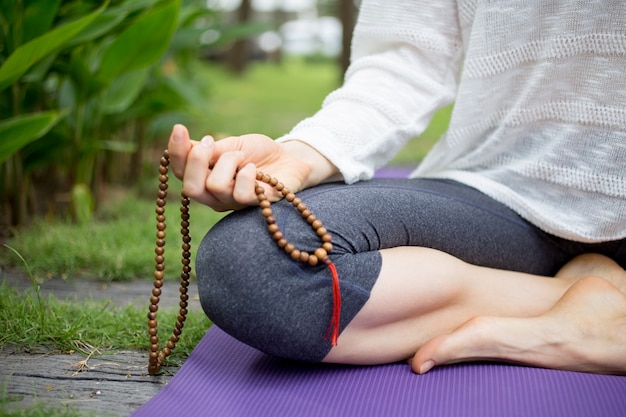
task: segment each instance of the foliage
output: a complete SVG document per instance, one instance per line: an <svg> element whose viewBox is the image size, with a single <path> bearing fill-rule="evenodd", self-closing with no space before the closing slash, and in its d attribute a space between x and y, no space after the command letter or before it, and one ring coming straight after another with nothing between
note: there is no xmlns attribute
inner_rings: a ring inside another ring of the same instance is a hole
<svg viewBox="0 0 626 417"><path fill-rule="evenodd" d="M199 33L210 25L213 12L205 8L201 0L117 0L103 1L18 0L13 2L0 2L0 131L3 139L0 145L0 195L8 202L14 224L23 223L28 213L29 199L33 197L33 172L40 171L45 176L59 176L69 192L72 187L80 187L79 191L71 194L82 198L74 203L74 213L89 213L92 199L97 201L105 175L104 166L114 164L108 172L124 171L115 166L119 153L139 154L134 160L139 162L146 128L151 121L163 115L185 110L194 96L186 93L194 87L179 90L174 80L178 74L167 69L175 68L177 60L187 59L200 48ZM137 177L134 170L125 180ZM84 198L85 189L94 196ZM89 219L88 214L77 218ZM190 37L190 32L199 36Z"/></svg>

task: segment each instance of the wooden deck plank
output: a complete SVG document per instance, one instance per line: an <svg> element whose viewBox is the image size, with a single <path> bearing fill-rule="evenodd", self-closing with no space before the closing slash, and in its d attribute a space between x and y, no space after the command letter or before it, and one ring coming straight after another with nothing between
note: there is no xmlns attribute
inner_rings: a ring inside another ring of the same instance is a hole
<svg viewBox="0 0 626 417"><path fill-rule="evenodd" d="M27 408L36 403L54 406L68 406L89 416L100 417L126 417L159 392L172 377L177 367L164 368L163 375L154 377L147 374L148 352L124 351L95 355L87 360L86 367L79 372L78 365L88 357L81 353L65 354L58 352L17 352L12 346L0 347L0 388L11 401L1 405L8 410L18 410ZM55 278L42 284L40 290L42 296L53 295L59 299L78 300L84 299L101 300L110 300L113 305L143 304L147 306L152 284L149 280L107 283L87 279L67 280ZM31 291L33 285L24 273L0 270L0 279L18 290ZM171 287L161 297L160 308L175 308L178 304L177 284L167 282ZM196 286L189 286L190 308L200 310Z"/></svg>
<svg viewBox="0 0 626 417"><path fill-rule="evenodd" d="M160 376L148 376L147 371L147 354L133 351L124 351L92 357L85 361L86 356L82 354L60 354L56 353L40 354L31 354L15 352L5 348L0 353L0 381L11 401L4 405L10 409L23 409L37 403L58 406L69 406L90 416L115 417L127 416L159 392L171 378L175 369L168 369Z"/></svg>

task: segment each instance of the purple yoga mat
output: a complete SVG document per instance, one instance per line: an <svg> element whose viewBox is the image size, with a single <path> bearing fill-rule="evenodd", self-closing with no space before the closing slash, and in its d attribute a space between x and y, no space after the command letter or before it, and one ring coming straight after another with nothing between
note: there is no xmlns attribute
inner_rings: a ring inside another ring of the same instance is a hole
<svg viewBox="0 0 626 417"><path fill-rule="evenodd" d="M273 358L237 341L213 325L179 371L160 393L134 413L133 417L175 416L264 417L379 417L383 416L398 417L490 417L583 417L626 417L626 377L588 374L497 364L464 364L436 368L424 376L414 375L406 363L371 367L357 367L299 363Z"/></svg>

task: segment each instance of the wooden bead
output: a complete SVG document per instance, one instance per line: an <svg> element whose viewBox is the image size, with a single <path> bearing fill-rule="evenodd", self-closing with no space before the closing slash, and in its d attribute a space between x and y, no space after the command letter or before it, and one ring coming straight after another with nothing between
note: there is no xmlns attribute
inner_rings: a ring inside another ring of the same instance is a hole
<svg viewBox="0 0 626 417"><path fill-rule="evenodd" d="M322 248L319 248L315 250L314 254L318 259L322 259L326 257L327 255L327 254L326 250Z"/></svg>
<svg viewBox="0 0 626 417"><path fill-rule="evenodd" d="M286 253L291 254L295 248L293 244L289 243L287 243L283 249L284 249Z"/></svg>
<svg viewBox="0 0 626 417"><path fill-rule="evenodd" d="M307 262L310 266L314 266L318 264L318 258L314 255L310 255Z"/></svg>
<svg viewBox="0 0 626 417"><path fill-rule="evenodd" d="M299 260L301 255L301 251L297 249L293 248L295 249L290 253L290 257L294 260Z"/></svg>

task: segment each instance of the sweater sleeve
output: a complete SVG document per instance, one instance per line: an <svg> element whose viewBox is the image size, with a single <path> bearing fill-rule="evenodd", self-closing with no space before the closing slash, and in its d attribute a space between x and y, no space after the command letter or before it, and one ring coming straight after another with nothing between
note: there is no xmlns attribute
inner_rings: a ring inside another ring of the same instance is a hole
<svg viewBox="0 0 626 417"><path fill-rule="evenodd" d="M353 38L351 64L346 74L343 86L329 94L316 114L302 121L277 141L300 140L315 148L337 166L345 182L350 183L371 178L377 168L385 165L409 139L423 132L436 109L453 102L456 92L462 56L462 43L455 1L377 0L363 0Z"/></svg>

